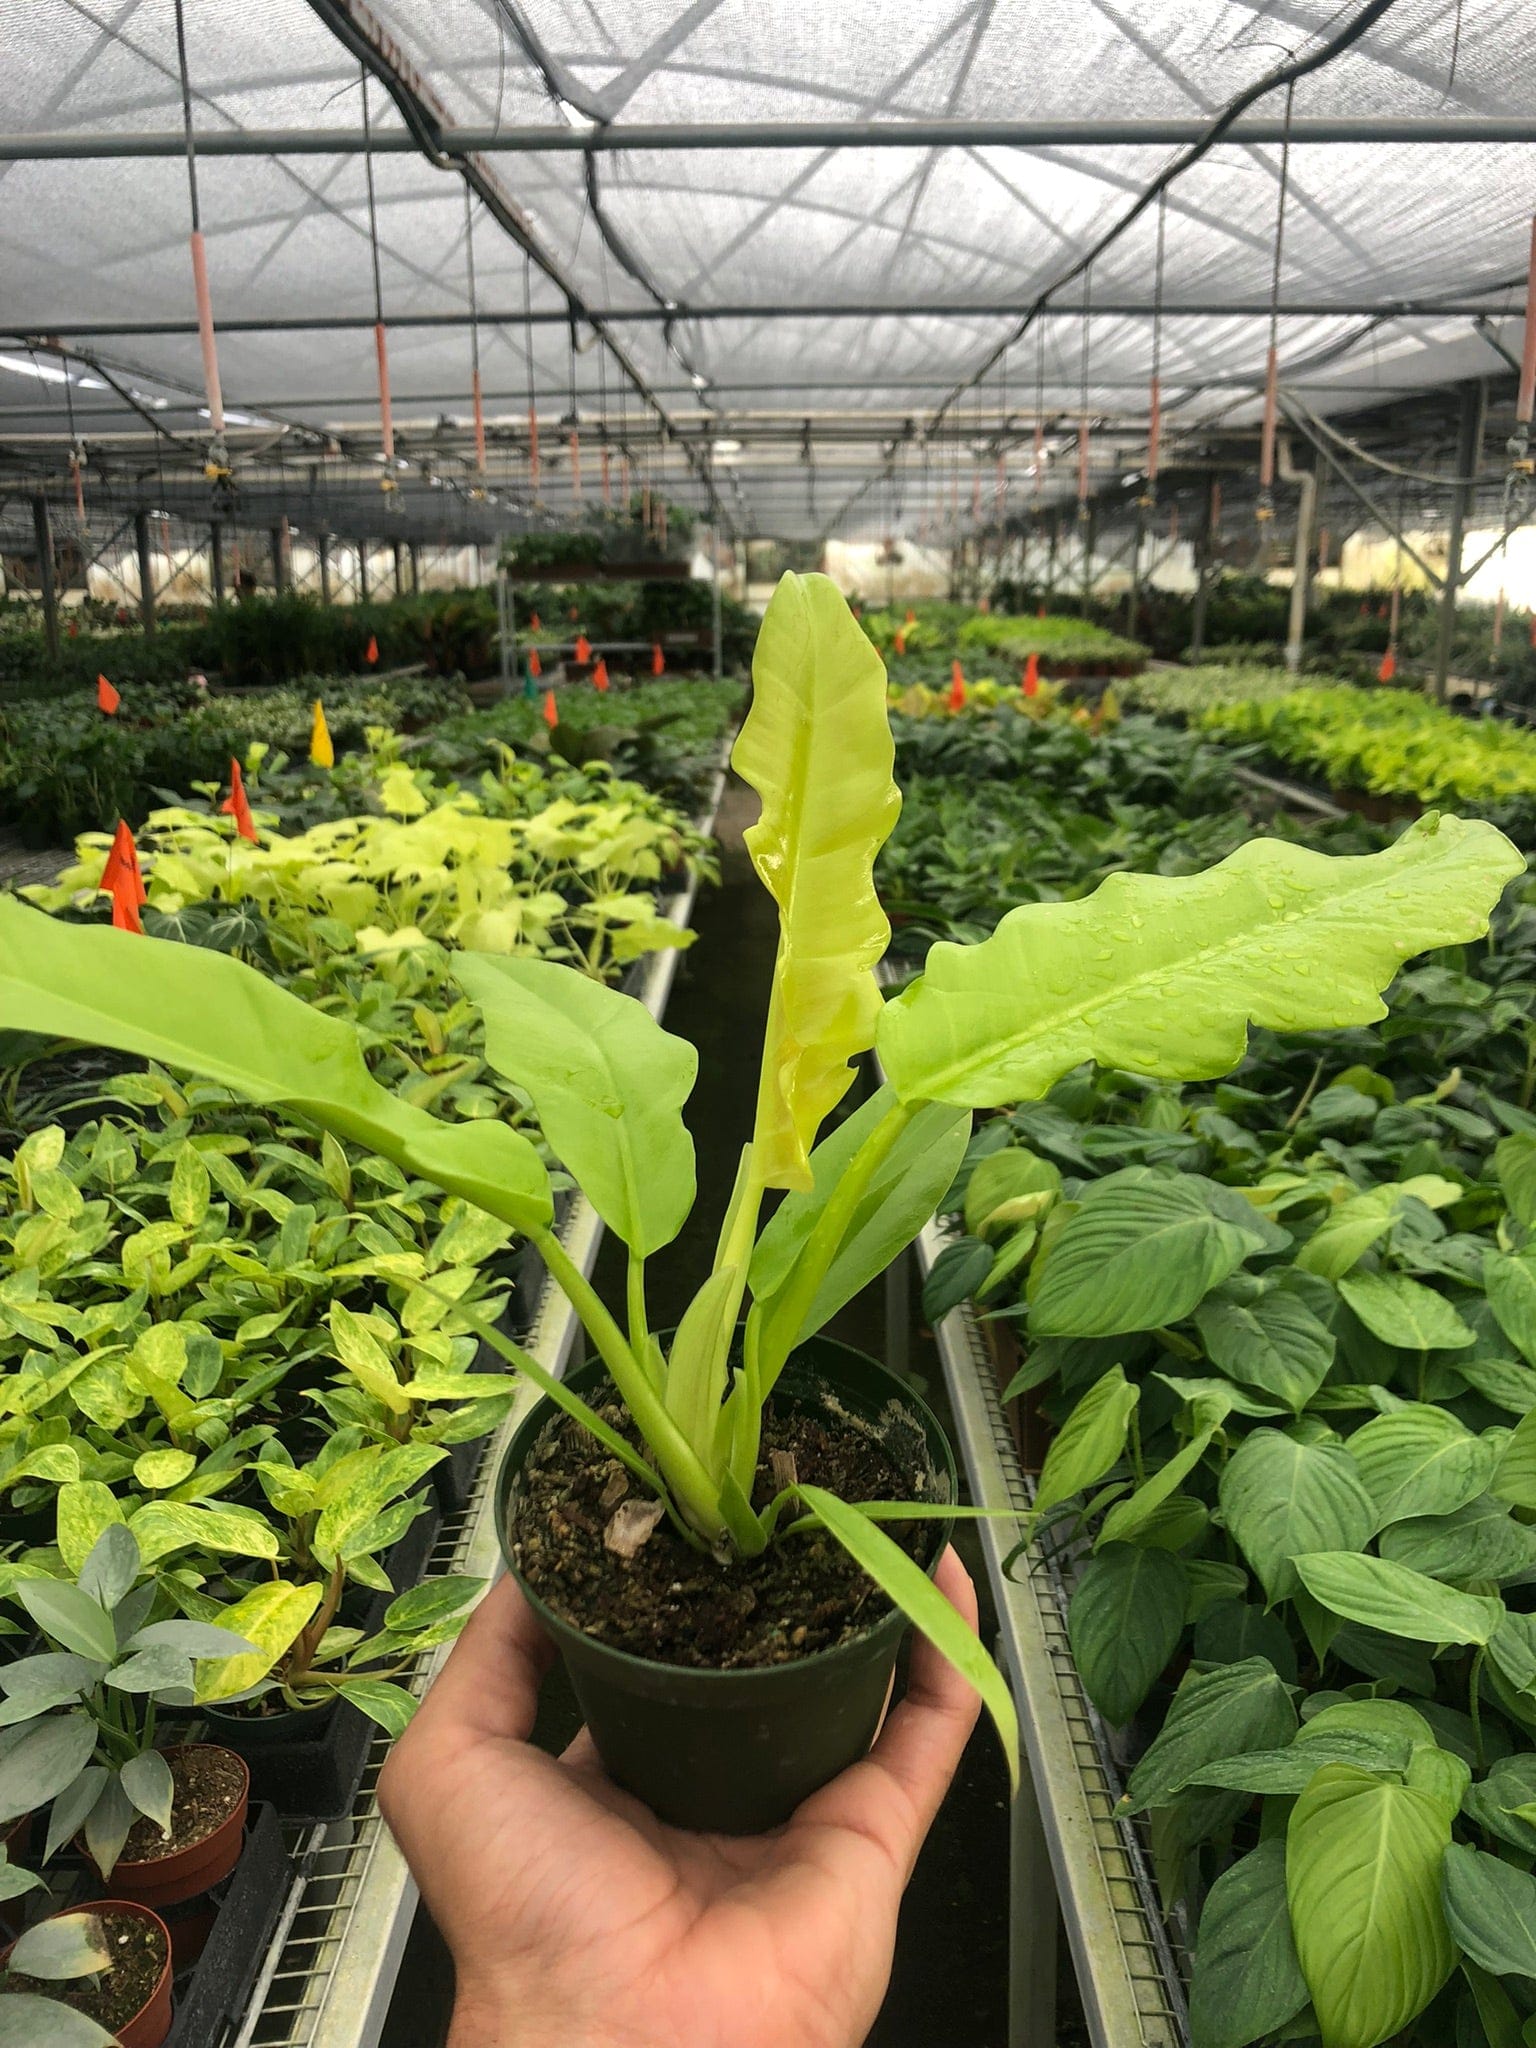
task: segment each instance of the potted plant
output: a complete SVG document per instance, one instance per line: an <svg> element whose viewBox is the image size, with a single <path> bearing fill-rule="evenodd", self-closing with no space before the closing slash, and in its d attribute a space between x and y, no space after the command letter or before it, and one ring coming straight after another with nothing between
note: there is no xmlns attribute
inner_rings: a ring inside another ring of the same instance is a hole
<svg viewBox="0 0 1536 2048"><path fill-rule="evenodd" d="M165 1925L151 1909L134 1901L104 1900L85 1908L51 1915L23 1933L0 1958L0 2043L6 2048L139 2048L159 2048L170 2031L172 1982L171 1938Z"/></svg>
<svg viewBox="0 0 1536 2048"><path fill-rule="evenodd" d="M1490 825L1428 818L1380 855L1332 860L1279 841L1254 840L1209 872L1184 878L1117 874L1088 900L1020 906L981 944L933 948L926 973L885 1004L873 972L890 936L871 870L898 811L883 665L829 580L789 575L764 616L735 766L763 800L747 846L779 909L780 935L756 1113L711 1275L666 1345L648 1324L644 1264L681 1229L694 1200L692 1147L682 1117L697 1058L628 997L547 961L461 953L453 972L484 1015L487 1062L530 1098L548 1144L631 1255L622 1320L603 1303L553 1234L550 1176L534 1144L504 1123L445 1124L373 1083L349 1026L308 1009L236 961L115 932L57 925L16 903L0 903L0 1022L92 1039L195 1070L307 1116L513 1224L530 1239L585 1325L597 1362L567 1386L493 1329L481 1334L548 1397L511 1449L503 1507L512 1563L567 1649L584 1709L611 1770L670 1818L711 1826L766 1826L864 1748L878 1718L905 1615L981 1690L1013 1760L1015 1723L1007 1686L927 1576L950 1505L946 1455L918 1404L877 1364L812 1344L828 1318L913 1239L947 1188L967 1144L972 1112L1034 1097L1090 1059L1168 1078L1213 1077L1241 1057L1249 1021L1305 1030L1370 1020L1401 961L1428 946L1474 937L1523 857ZM601 1615L583 1621L571 1588L594 1574L624 1592L661 1545L686 1566L661 1583L740 1588L739 1614L773 1572L798 1589L841 1546L857 1567L802 1637L756 1645L757 1664L738 1669L745 1631L723 1622L716 1670L679 1663L699 1637L683 1616L667 1657L611 1647ZM808 1447L817 1429L880 1451L877 1501L852 1469L842 1492L812 1476L838 1461ZM889 1082L827 1137L817 1137L873 1044ZM545 1482L558 1459L591 1537L579 1555L558 1539L559 1493ZM583 1472L559 1416L573 1417L598 1446ZM875 1620L866 1575L899 1612ZM905 1524L911 1551L879 1526ZM760 1232L768 1192L784 1196Z"/></svg>
<svg viewBox="0 0 1536 2048"><path fill-rule="evenodd" d="M0 1823L50 1806L43 1862L77 1836L104 1880L126 1896L159 1906L193 1898L227 1876L240 1854L249 1789L248 1771L238 1755L212 1744L155 1747L157 1712L192 1706L195 1661L249 1653L254 1645L228 1629L182 1618L150 1620L160 1594L157 1580L143 1577L139 1542L127 1524L111 1519L96 1537L76 1575L18 1577L9 1592L24 1607L47 1648L0 1667L6 1746L0 1756Z"/></svg>

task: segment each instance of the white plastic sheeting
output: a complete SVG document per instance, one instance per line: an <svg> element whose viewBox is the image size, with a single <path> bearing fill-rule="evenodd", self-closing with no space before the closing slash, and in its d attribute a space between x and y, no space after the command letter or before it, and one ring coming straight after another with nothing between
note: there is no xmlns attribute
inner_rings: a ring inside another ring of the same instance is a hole
<svg viewBox="0 0 1536 2048"><path fill-rule="evenodd" d="M608 150L589 159L610 247L593 213L581 151L488 152L476 161L587 305L621 312L675 305L676 325L619 322L613 331L674 419L696 422L703 399L741 451L718 458L739 523L766 531L817 532L908 417L919 426L1173 154L1160 145ZM345 0L347 11L451 127L579 127L585 124L1201 118L1359 10L1356 0L860 0L820 9L742 0ZM1309 143L1292 148L1281 304L1345 308L1281 321L1281 370L1316 408L1337 409L1501 363L1464 315L1396 317L1391 307L1440 300L1490 309L1515 347L1536 176L1536 144ZM377 418L372 339L367 326L238 332L238 323L373 318L364 158L350 152L201 158L198 173L226 400L232 409L361 433ZM186 163L166 157L0 161L0 335L92 333L86 346L161 394L190 434L201 384L189 261ZM1225 144L1178 180L1167 201L1166 302L1255 310L1166 319L1162 347L1170 425L1252 419L1263 360L1280 163L1276 145ZM0 0L0 129L14 135L173 131L181 125L172 0ZM1297 117L1536 116L1529 0L1399 0L1358 45L1296 86ZM200 131L359 128L359 62L305 0L185 0L195 124ZM468 301L461 175L403 152L374 159L385 318L463 315ZM584 325L573 365L564 324L526 328L516 318L481 328L488 410L508 422L525 412L530 369L547 433L570 407L618 423L624 378ZM1082 405L1083 320L1045 319L957 417L995 424L1001 410L1076 413ZM468 415L469 339L465 326L391 326L396 419ZM1152 326L1145 314L1103 313L1088 328L1087 405L1102 419L1143 415ZM493 313L560 309L562 295L477 203L478 302ZM1152 300L1155 217L1150 211L1093 268L1093 302L1145 306ZM0 433L60 430L58 390L0 369ZM376 134L399 134L402 120L376 80L368 94ZM891 492L871 490L853 520L876 528L892 516ZM942 449L929 464L929 498L953 488ZM809 418L815 475L809 486L795 432ZM712 307L761 308L744 318L694 318ZM921 485L915 455L904 466L906 502ZM144 322L182 322L176 334L132 333ZM1283 93L1253 109L1278 118Z"/></svg>

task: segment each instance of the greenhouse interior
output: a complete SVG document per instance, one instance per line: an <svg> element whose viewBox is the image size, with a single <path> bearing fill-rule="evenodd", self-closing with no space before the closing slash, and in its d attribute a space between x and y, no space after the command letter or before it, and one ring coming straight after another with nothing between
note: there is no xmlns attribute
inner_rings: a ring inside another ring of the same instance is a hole
<svg viewBox="0 0 1536 2048"><path fill-rule="evenodd" d="M0 2048L1536 2048L1536 881L1536 67L1529 0L854 0L826 13L722 0L0 0Z"/></svg>

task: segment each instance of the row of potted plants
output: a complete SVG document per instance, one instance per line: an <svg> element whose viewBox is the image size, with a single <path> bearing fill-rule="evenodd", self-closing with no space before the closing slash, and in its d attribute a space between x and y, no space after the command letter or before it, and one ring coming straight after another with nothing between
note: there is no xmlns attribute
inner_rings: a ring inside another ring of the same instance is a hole
<svg viewBox="0 0 1536 2048"><path fill-rule="evenodd" d="M480 1582L421 1573L441 1514L466 1504L481 1445L505 1417L516 1387L485 1347L485 1329L518 1314L519 1234L509 1222L382 1154L355 1125L329 1132L226 1084L176 1072L172 1040L141 1041L130 1070L67 1073L39 1038L10 1039L9 1119L26 1132L0 1169L0 1607L16 1653L0 1666L0 1827L15 1822L15 1896L28 1903L40 1864L65 1912L22 1932L0 1988L0 2026L38 2043L165 2040L177 1981L177 2038L239 1992L240 1964L224 1951L189 1979L199 1943L245 1913L247 1945L263 1940L283 1890L281 1842L269 1813L329 1819L349 1806L373 1731L400 1732L415 1704L403 1681L415 1659L457 1633ZM220 791L158 814L142 838L145 936L114 932L159 984L156 1014L173 1029L177 999L151 959L240 965L272 997L357 1038L360 1080L407 1123L433 1102L480 1135L554 1159L529 1100L488 1066L480 1021L453 976L467 919L482 946L571 957L579 978L616 976L647 950L686 939L658 913L657 895L710 866L706 841L648 790L610 775L496 754L471 791L411 763L383 730L337 770L273 768L272 793L334 814L294 834L263 804L263 760L254 763L252 839L215 810ZM104 835L86 835L75 867L28 912L54 942L102 937ZM206 1021L224 1037L231 1013L212 1005Z"/></svg>
<svg viewBox="0 0 1536 2048"><path fill-rule="evenodd" d="M1192 1930L1191 2024L1196 2048L1317 2039L1329 2044L1514 2043L1535 2013L1536 1837L1536 1488L1536 1321L1532 1320L1536 896L1517 865L1488 937L1433 954L1399 975L1383 1022L1357 1011L1324 1034L1257 1030L1232 1074L1212 1084L1178 1083L1143 1026L1024 1105L981 1126L947 1200L955 1231L927 1284L931 1316L969 1297L998 1338L1029 1461L1039 1469L1032 1536L1064 1565L1074 1660L1128 1767L1125 1811L1143 1816L1164 1905ZM1165 815L1114 852L1146 873L1105 886L1134 917L1181 849ZM1097 880L1105 848L1100 835L1056 840L1032 878L1068 898ZM970 880L950 869L953 911L993 917L998 885L983 855ZM1296 838L1390 836L1353 820ZM1126 759L1124 814L1149 764ZM1411 842L1410 836L1347 865L1363 872ZM1199 742L1173 735L1167 747L1199 765ZM962 773L952 742L955 804L976 784ZM1343 985L1341 951L1312 970Z"/></svg>

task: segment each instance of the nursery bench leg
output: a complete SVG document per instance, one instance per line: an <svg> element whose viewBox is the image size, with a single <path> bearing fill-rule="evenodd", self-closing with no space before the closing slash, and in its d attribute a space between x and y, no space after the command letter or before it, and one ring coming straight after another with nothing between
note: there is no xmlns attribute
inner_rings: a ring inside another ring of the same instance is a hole
<svg viewBox="0 0 1536 2048"><path fill-rule="evenodd" d="M1059 1912L1055 1881L1032 1780L1026 1763L1011 1815L1010 1863L1009 2048L1056 2048L1056 1986Z"/></svg>

